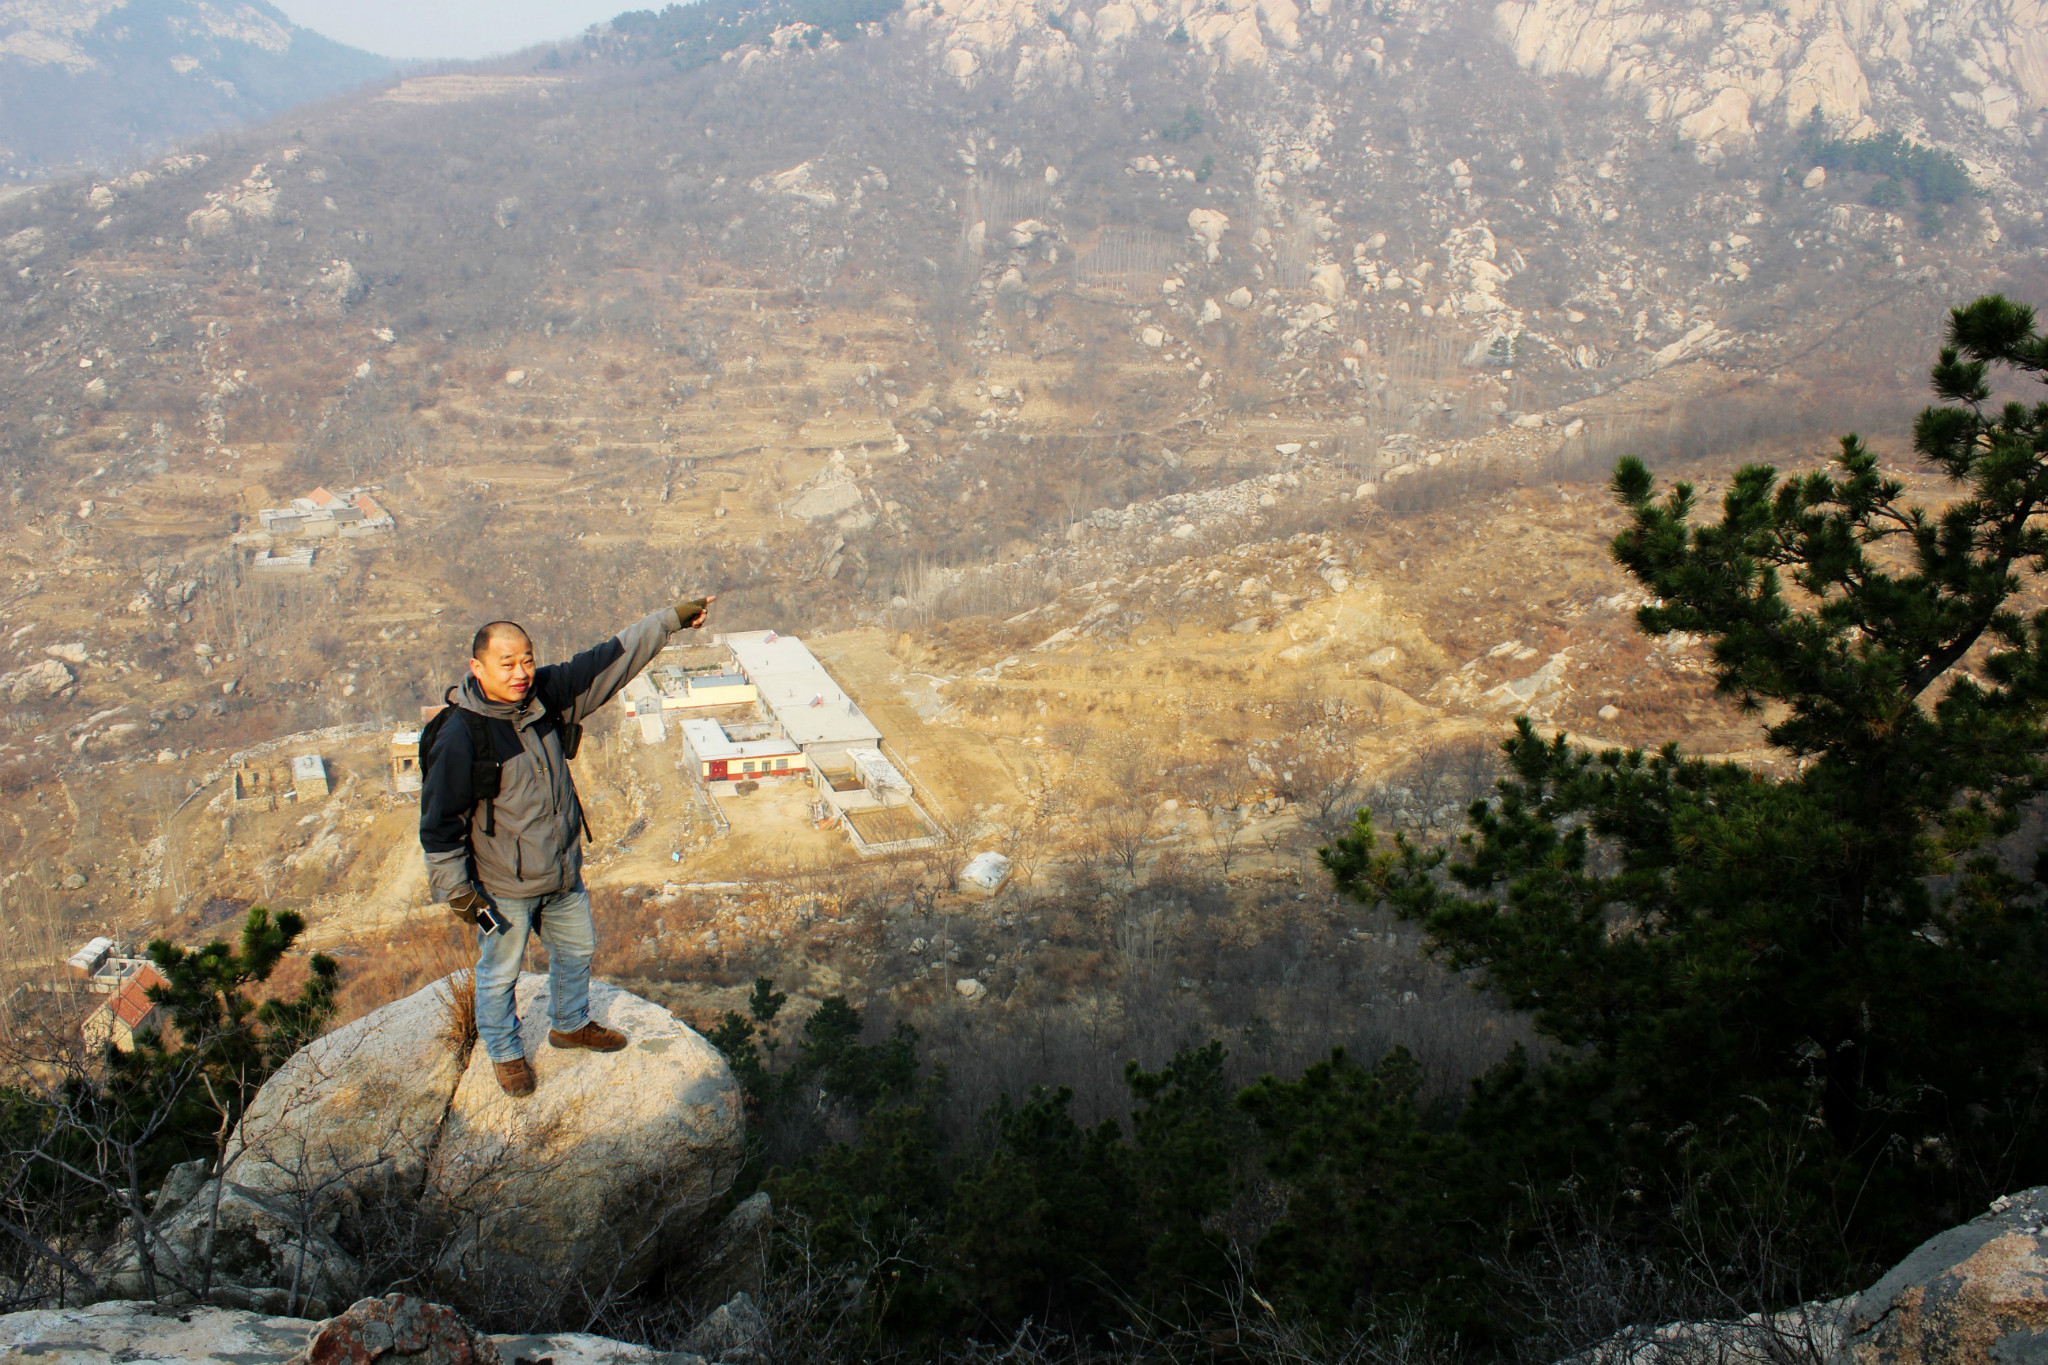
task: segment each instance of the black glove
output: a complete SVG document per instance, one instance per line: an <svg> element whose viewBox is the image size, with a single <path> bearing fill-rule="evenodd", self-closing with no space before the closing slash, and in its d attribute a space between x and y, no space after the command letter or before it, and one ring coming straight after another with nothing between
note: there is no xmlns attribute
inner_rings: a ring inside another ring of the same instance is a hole
<svg viewBox="0 0 2048 1365"><path fill-rule="evenodd" d="M478 924L481 913L489 903L486 899L474 886L468 886L448 898L447 904L451 912L463 923L473 927Z"/></svg>
<svg viewBox="0 0 2048 1365"><path fill-rule="evenodd" d="M674 607L683 629L692 629L703 625L712 597L680 600Z"/></svg>

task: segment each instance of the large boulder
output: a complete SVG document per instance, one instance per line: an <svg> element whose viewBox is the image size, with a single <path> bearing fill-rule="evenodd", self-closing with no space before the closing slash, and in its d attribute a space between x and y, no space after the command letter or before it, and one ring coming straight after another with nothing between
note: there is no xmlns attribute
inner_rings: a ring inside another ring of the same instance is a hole
<svg viewBox="0 0 2048 1365"><path fill-rule="evenodd" d="M452 1360L447 1350L468 1348L479 1365L492 1356L505 1363L548 1360L554 1365L704 1365L702 1357L684 1352L667 1352L586 1334L477 1337L446 1308L395 1295L362 1300L337 1317L321 1322L210 1307L169 1308L145 1303L109 1302L82 1309L23 1312L0 1315L0 1365L120 1365L135 1362L283 1365L295 1360L384 1362L388 1365L418 1365ZM403 1300L407 1308L394 1314L391 1300Z"/></svg>
<svg viewBox="0 0 2048 1365"><path fill-rule="evenodd" d="M468 1000L448 977L316 1040L294 1055L258 1092L232 1138L223 1167L229 1180L245 1188L292 1199L311 1199L323 1209L350 1208L391 1195L409 1197L422 1187L430 1154L465 1068Z"/></svg>
<svg viewBox="0 0 2048 1365"><path fill-rule="evenodd" d="M628 1048L612 1055L547 1048L547 979L526 973L517 986L526 1049L539 1077L537 1094L516 1101L502 1092L481 1047L464 1054L467 1013L443 980L308 1045L262 1087L231 1140L221 1175L172 1181L160 1196L142 1252L130 1227L95 1268L104 1292L119 1297L169 1296L273 1313L329 1314L398 1276L434 1267L443 1292L465 1308L516 1301L544 1313L550 1303L629 1289L658 1258L675 1249L728 1187L741 1159L741 1102L734 1079L718 1051L658 1006L601 982L592 985L592 1015L628 1035Z"/></svg>
<svg viewBox="0 0 2048 1365"><path fill-rule="evenodd" d="M529 972L516 985L522 1043L536 1074L536 1093L519 1100L505 1095L482 1048L477 1048L457 1089L428 1171L424 1202L457 1232L441 1259L442 1280L452 1295L479 1279L508 1276L555 1288L571 1277L593 1292L633 1282L686 1235L729 1186L742 1158L742 1104L737 1086L721 1053L661 1007L601 982L591 984L591 1016L628 1037L626 1049L608 1054L548 1047L548 980Z"/></svg>
<svg viewBox="0 0 2048 1365"><path fill-rule="evenodd" d="M1846 1325L1848 1338L1837 1360L1843 1365L2006 1365L2048 1359L2048 1186L1998 1198L1984 1215L1929 1239L1851 1304Z"/></svg>

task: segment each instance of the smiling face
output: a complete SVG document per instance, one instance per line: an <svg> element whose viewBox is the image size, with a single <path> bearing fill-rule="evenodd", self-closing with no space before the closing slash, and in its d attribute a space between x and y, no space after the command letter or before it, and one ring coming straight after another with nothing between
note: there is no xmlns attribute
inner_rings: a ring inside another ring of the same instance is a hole
<svg viewBox="0 0 2048 1365"><path fill-rule="evenodd" d="M530 695L536 668L532 644L529 638L516 627L506 626L495 631L470 661L470 670L484 696L494 702L522 705Z"/></svg>

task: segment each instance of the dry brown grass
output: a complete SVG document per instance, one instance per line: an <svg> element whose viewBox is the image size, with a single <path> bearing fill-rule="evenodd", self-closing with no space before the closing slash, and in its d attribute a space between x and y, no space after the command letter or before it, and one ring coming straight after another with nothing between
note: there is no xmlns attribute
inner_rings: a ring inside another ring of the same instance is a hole
<svg viewBox="0 0 2048 1365"><path fill-rule="evenodd" d="M464 1058L468 1057L478 1040L475 1006L475 984L473 968L452 973L445 979L447 991L443 1029L440 1038Z"/></svg>

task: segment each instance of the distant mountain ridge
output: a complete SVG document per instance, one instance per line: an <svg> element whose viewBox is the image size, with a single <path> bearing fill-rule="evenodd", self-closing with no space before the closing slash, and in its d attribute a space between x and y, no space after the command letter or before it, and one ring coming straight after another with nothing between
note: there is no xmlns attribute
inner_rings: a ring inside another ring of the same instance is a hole
<svg viewBox="0 0 2048 1365"><path fill-rule="evenodd" d="M111 165L201 132L268 116L301 101L346 89L392 73L395 63L304 30L263 0L0 0L0 176L20 181L84 167Z"/></svg>

